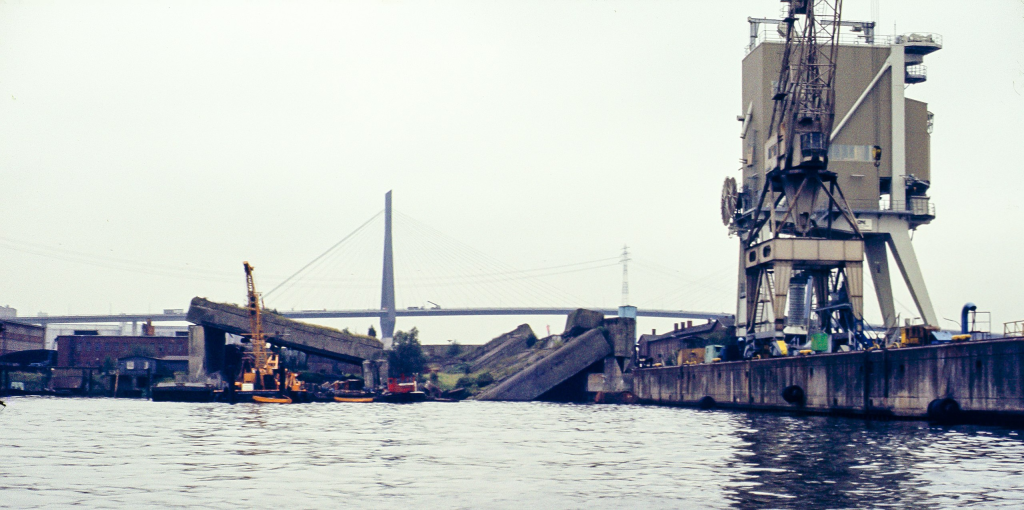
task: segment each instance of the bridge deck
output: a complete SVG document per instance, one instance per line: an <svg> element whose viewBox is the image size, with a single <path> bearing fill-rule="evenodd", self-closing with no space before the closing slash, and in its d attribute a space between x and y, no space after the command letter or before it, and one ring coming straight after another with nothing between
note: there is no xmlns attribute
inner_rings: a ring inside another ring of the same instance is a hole
<svg viewBox="0 0 1024 510"><path fill-rule="evenodd" d="M401 309L396 311L396 317L470 316L494 316L511 315L516 316L539 315L554 315L567 316L578 307L517 308L480 307L478 308L451 308ZM10 320L31 324L116 323L143 322L149 320L156 322L183 322L188 320L185 313L156 313L152 314L73 315L56 316L18 317ZM290 319L380 318L387 313L378 309L365 310L296 310L279 312L279 316ZM722 319L733 319L733 314L710 312L678 310L637 309L637 316L644 317L671 318L701 320ZM616 316L618 309L589 308L610 316Z"/></svg>
<svg viewBox="0 0 1024 510"><path fill-rule="evenodd" d="M262 316L263 329L270 343L329 358L352 363L360 363L365 359L375 360L382 355L383 344L377 339L348 333L325 327L300 322L266 311ZM187 316L188 321L201 326L214 328L238 335L248 335L250 331L249 309L240 306L213 302L196 296L192 301Z"/></svg>

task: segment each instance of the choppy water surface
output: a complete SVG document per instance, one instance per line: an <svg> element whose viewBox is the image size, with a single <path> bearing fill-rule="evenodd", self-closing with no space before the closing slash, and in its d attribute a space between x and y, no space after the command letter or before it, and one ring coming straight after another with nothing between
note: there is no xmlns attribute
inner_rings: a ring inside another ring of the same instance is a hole
<svg viewBox="0 0 1024 510"><path fill-rule="evenodd" d="M330 508L369 506L436 508L812 508L878 508L1024 507L1024 442L1017 431L972 426L940 427L919 423L871 423L858 420L633 406L520 403L325 404L287 405L156 403L138 400L26 398L8 398L8 408L0 413L0 507L53 507L77 504L89 507L161 506L166 507Z"/></svg>

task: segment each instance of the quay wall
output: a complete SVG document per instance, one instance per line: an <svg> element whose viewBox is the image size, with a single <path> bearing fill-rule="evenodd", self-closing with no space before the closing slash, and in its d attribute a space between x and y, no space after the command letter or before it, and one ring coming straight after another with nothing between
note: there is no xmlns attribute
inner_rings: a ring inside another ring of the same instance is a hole
<svg viewBox="0 0 1024 510"><path fill-rule="evenodd" d="M1003 415L1019 419L1024 415L1024 340L1018 338L875 351L828 354L758 360L639 369L634 375L634 393L641 403L790 411L821 413L888 416L899 418L929 418L929 404L944 399L954 399L963 415ZM789 390L790 402L783 397L784 390L794 386L800 391Z"/></svg>

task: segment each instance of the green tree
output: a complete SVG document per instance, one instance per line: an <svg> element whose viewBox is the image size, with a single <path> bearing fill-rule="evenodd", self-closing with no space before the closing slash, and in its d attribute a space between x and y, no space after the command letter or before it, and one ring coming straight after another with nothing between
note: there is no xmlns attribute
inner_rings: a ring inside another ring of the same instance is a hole
<svg viewBox="0 0 1024 510"><path fill-rule="evenodd" d="M458 356L461 352L461 346L457 340L450 340L449 346L447 349L446 354L450 357L454 357Z"/></svg>
<svg viewBox="0 0 1024 510"><path fill-rule="evenodd" d="M484 372L478 376L476 380L476 384L480 387L483 387L491 384L494 382L494 378L490 372Z"/></svg>
<svg viewBox="0 0 1024 510"><path fill-rule="evenodd" d="M423 371L426 361L418 337L418 329L414 327L407 332L399 331L394 334L392 349L389 353L389 372L392 377L403 375L409 376Z"/></svg>

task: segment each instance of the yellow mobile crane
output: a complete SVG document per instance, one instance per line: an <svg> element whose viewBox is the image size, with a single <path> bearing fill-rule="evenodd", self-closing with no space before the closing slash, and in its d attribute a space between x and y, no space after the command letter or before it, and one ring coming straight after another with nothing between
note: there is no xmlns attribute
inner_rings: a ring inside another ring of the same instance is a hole
<svg viewBox="0 0 1024 510"><path fill-rule="evenodd" d="M246 290L249 296L249 329L253 351L253 376L257 385L262 386L261 376L267 373L268 358L266 350L266 341L263 337L263 323L260 319L260 296L256 289L256 284L253 280L253 266L248 261L241 263L246 270Z"/></svg>
<svg viewBox="0 0 1024 510"><path fill-rule="evenodd" d="M243 391L248 389L257 390L275 390L283 394L277 397L260 396L256 395L252 396L253 401L263 403L291 403L292 399L282 393L287 391L293 394L303 391L303 384L297 380L297 374L281 370L281 380L273 373L280 368L279 356L268 351L266 339L262 329L262 311L263 305L260 293L256 291L253 275L253 267L246 260L243 264L246 276L248 309L250 318L250 342L252 347L253 361L252 369L244 372L240 386Z"/></svg>
<svg viewBox="0 0 1024 510"><path fill-rule="evenodd" d="M243 372L243 390L246 384L252 384L254 389L277 389L275 388L266 388L265 376L277 368L278 362L277 356L268 353L265 339L262 328L260 294L256 290L253 275L253 268L247 261L243 263L246 278L248 303L247 305L250 317L250 342L252 347L253 361L252 371Z"/></svg>

